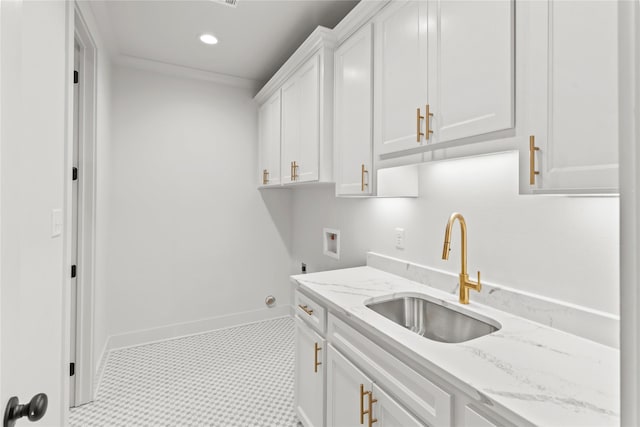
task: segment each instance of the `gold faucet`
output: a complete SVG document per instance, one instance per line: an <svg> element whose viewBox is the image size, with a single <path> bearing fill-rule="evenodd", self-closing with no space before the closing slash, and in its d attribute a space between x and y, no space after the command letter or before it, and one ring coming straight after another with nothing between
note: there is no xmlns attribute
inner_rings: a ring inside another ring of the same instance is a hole
<svg viewBox="0 0 640 427"><path fill-rule="evenodd" d="M446 226L442 259L447 260L449 256L451 237L451 233L453 225L456 219L458 219L461 227L461 244L462 248L461 263L461 271L459 277L460 281L459 292L459 302L462 304L469 304L469 289L473 289L479 292L481 290L480 275L479 270L477 273L478 281L476 282L471 281L467 273L467 245L466 238L467 232L465 219L460 213L454 212L450 217Z"/></svg>

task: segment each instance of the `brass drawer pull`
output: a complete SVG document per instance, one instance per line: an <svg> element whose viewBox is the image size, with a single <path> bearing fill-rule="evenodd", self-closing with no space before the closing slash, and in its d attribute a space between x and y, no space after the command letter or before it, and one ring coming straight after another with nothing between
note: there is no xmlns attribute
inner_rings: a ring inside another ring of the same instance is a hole
<svg viewBox="0 0 640 427"><path fill-rule="evenodd" d="M366 169L364 164L362 164L361 169L361 191L364 192L366 187L368 186L368 183L365 183L365 175L366 173L368 177L368 172Z"/></svg>
<svg viewBox="0 0 640 427"><path fill-rule="evenodd" d="M360 386L360 424L364 425L364 416L368 414L368 426L372 427L372 425L378 421L376 418L373 418L373 404L377 402L377 399L374 399L373 396L372 391L365 391L363 383ZM368 401L368 409L364 410L364 397L368 395L369 400Z"/></svg>
<svg viewBox="0 0 640 427"><path fill-rule="evenodd" d="M309 315L312 315L314 310L307 307L309 306L300 304L297 306L303 310L303 311Z"/></svg>
<svg viewBox="0 0 640 427"><path fill-rule="evenodd" d="M369 418L369 424L368 422L369 427L373 427L371 426L378 421L377 418L373 418L373 404L377 402L377 399L374 399L373 396L372 391L368 391L369 399L369 404L367 414L368 412Z"/></svg>
<svg viewBox="0 0 640 427"><path fill-rule="evenodd" d="M426 103L426 111L425 115L426 121L426 126L427 132L424 138L428 141L431 134L433 134L433 130L431 130L431 124L430 117L433 117L433 113L430 112L430 105Z"/></svg>
<svg viewBox="0 0 640 427"><path fill-rule="evenodd" d="M322 364L322 363L318 361L318 352L323 348L319 346L317 342L316 342L314 348L315 346L314 355L314 372L317 373L318 371L318 366Z"/></svg>
<svg viewBox="0 0 640 427"><path fill-rule="evenodd" d="M529 138L530 165L530 185L535 185L535 176L540 174L540 172L535 170L535 152L541 149L535 146L535 136L531 135Z"/></svg>
<svg viewBox="0 0 640 427"><path fill-rule="evenodd" d="M263 172L263 184L265 184L265 185L269 183L269 178L268 180L269 173L267 169L264 169Z"/></svg>
<svg viewBox="0 0 640 427"><path fill-rule="evenodd" d="M296 182L297 181L299 177L298 174L298 168L299 166L295 160L293 163L293 178Z"/></svg>
<svg viewBox="0 0 640 427"><path fill-rule="evenodd" d="M365 414L369 411L365 411L364 406L364 397L367 393L369 393L364 391L364 386L362 383L360 386L360 424L363 425L364 423L364 418Z"/></svg>
<svg viewBox="0 0 640 427"><path fill-rule="evenodd" d="M417 108L417 122L416 141L419 143L421 140L421 136L425 135L421 131L421 119L423 119L425 117L421 115L420 108Z"/></svg>

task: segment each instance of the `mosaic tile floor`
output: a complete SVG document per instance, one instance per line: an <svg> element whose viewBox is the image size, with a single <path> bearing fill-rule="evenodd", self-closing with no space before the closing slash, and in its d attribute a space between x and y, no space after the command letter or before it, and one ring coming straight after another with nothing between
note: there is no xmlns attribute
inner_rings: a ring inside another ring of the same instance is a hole
<svg viewBox="0 0 640 427"><path fill-rule="evenodd" d="M71 410L70 420L71 426L293 426L297 424L294 407L294 321L290 318L281 318L257 323L214 331L205 334L109 352L95 402Z"/></svg>

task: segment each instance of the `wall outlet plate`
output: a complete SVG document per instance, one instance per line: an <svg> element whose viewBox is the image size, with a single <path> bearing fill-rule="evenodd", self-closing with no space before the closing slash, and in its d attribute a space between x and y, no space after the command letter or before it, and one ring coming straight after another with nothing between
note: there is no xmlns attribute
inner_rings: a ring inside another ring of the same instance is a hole
<svg viewBox="0 0 640 427"><path fill-rule="evenodd" d="M405 234L405 230L402 228L395 228L395 235L394 233L395 239L395 247L398 249L404 249Z"/></svg>

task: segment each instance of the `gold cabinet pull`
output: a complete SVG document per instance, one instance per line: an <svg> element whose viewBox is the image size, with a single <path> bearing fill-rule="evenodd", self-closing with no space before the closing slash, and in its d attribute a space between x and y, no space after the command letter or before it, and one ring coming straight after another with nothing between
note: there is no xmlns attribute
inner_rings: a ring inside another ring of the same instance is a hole
<svg viewBox="0 0 640 427"><path fill-rule="evenodd" d="M535 176L541 172L535 170L535 152L541 149L535 145L535 136L531 135L529 138L530 168L530 185L535 185Z"/></svg>
<svg viewBox="0 0 640 427"><path fill-rule="evenodd" d="M296 161L294 161L293 164L294 179L297 181L299 177L298 174L298 166Z"/></svg>
<svg viewBox="0 0 640 427"><path fill-rule="evenodd" d="M303 311L309 315L312 315L314 310L307 307L309 306L300 304L297 306L303 310Z"/></svg>
<svg viewBox="0 0 640 427"><path fill-rule="evenodd" d="M314 372L317 373L318 371L318 366L322 364L322 363L318 361L318 352L323 348L319 346L317 342L315 344L314 368Z"/></svg>
<svg viewBox="0 0 640 427"><path fill-rule="evenodd" d="M268 180L269 173L267 169L264 169L263 172L263 184L265 185L269 183L269 178Z"/></svg>
<svg viewBox="0 0 640 427"><path fill-rule="evenodd" d="M292 160L290 163L290 181L293 181L294 179L293 165L294 163Z"/></svg>
<svg viewBox="0 0 640 427"><path fill-rule="evenodd" d="M423 119L425 117L421 115L420 108L417 108L417 122L416 141L419 143L421 140L421 136L425 135L421 131L421 119Z"/></svg>
<svg viewBox="0 0 640 427"><path fill-rule="evenodd" d="M368 183L365 183L365 174L369 175L368 174L368 172L366 169L364 164L362 164L361 167L361 191L364 192L366 187L368 186Z"/></svg>
<svg viewBox="0 0 640 427"><path fill-rule="evenodd" d="M373 404L377 402L377 399L374 399L373 396L372 391L368 391L369 399L369 403L367 412L369 416L369 422L367 426L372 427L372 425L378 421L377 419L373 417Z"/></svg>
<svg viewBox="0 0 640 427"><path fill-rule="evenodd" d="M364 386L362 383L360 386L360 424L363 425L364 423L364 417L367 412L364 408L364 396L369 393L364 391Z"/></svg>
<svg viewBox="0 0 640 427"><path fill-rule="evenodd" d="M433 130L431 130L431 122L430 117L433 117L433 113L430 112L430 105L426 103L426 113L425 111L426 125L427 132L424 138L428 141L431 134L433 134Z"/></svg>

